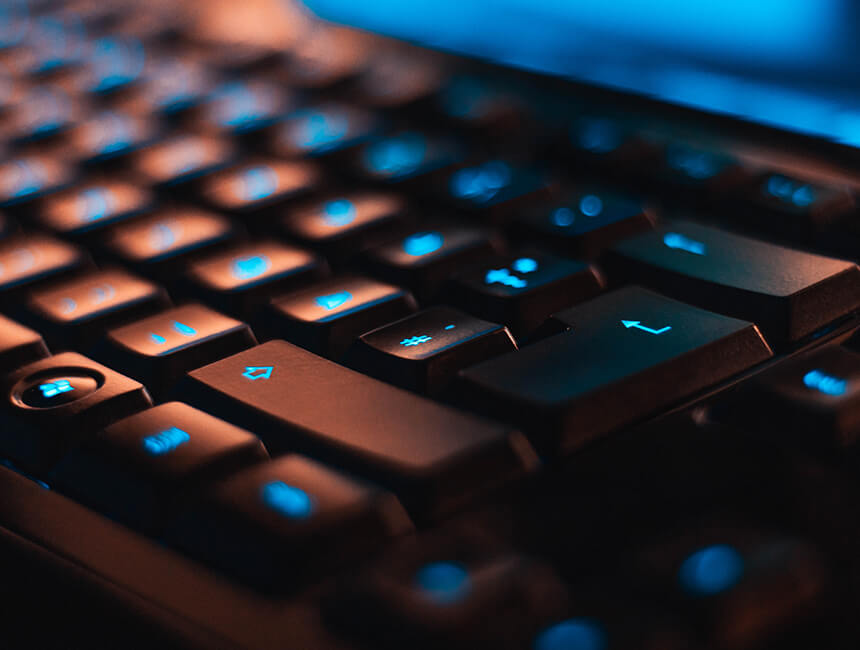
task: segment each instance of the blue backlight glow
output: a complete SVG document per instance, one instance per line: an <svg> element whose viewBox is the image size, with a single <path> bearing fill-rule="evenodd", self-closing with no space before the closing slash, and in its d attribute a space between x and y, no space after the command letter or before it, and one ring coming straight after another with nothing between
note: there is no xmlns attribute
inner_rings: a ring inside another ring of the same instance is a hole
<svg viewBox="0 0 860 650"><path fill-rule="evenodd" d="M808 185L795 181L783 176L775 175L769 178L766 184L766 190L768 194L783 201L794 205L798 207L807 207L813 203L816 198L815 191Z"/></svg>
<svg viewBox="0 0 860 650"><path fill-rule="evenodd" d="M671 249L682 250L696 255L703 256L706 254L706 246L703 242L697 241L679 233L671 232L664 235L663 240L664 244Z"/></svg>
<svg viewBox="0 0 860 650"><path fill-rule="evenodd" d="M196 329L188 325L178 321L173 321L171 325L173 329L184 336L189 337L195 336L197 333Z"/></svg>
<svg viewBox="0 0 860 650"><path fill-rule="evenodd" d="M354 295L347 291L341 291L331 294L319 296L315 298L315 303L319 306L328 311L333 310L352 300Z"/></svg>
<svg viewBox="0 0 860 650"><path fill-rule="evenodd" d="M322 149L330 147L344 138L349 133L349 122L346 115L337 111L307 111L297 117L295 123L289 126L294 144L304 149Z"/></svg>
<svg viewBox="0 0 860 650"><path fill-rule="evenodd" d="M340 227L345 226L353 222L356 217L356 210L354 204L350 201L346 199L336 199L325 203L322 210L322 217L326 224L335 227Z"/></svg>
<svg viewBox="0 0 860 650"><path fill-rule="evenodd" d="M472 201L478 203L484 203L496 196L500 191L511 182L511 169L506 163L499 161L491 161L480 166L461 169L453 174L450 181L451 192L455 197Z"/></svg>
<svg viewBox="0 0 860 650"><path fill-rule="evenodd" d="M36 193L43 188L46 171L39 161L29 159L18 159L11 163L4 171L2 178L2 187L5 194L11 198L22 198Z"/></svg>
<svg viewBox="0 0 860 650"><path fill-rule="evenodd" d="M252 381L263 379L265 380L270 378L274 369L272 366L247 366L242 374L242 376Z"/></svg>
<svg viewBox="0 0 860 650"><path fill-rule="evenodd" d="M404 239L402 246L405 253L411 256L418 257L432 253L440 249L444 243L444 239L440 232L433 231L429 231L414 234Z"/></svg>
<svg viewBox="0 0 860 650"><path fill-rule="evenodd" d="M601 626L593 620L582 618L573 618L552 625L539 634L533 646L534 650L606 650L608 643L606 634Z"/></svg>
<svg viewBox="0 0 860 650"><path fill-rule="evenodd" d="M532 258L525 257L519 258L514 261L511 266L515 272L526 274L537 271L539 267L538 262Z"/></svg>
<svg viewBox="0 0 860 650"><path fill-rule="evenodd" d="M167 454L190 440L190 435L186 432L176 427L171 427L164 431L144 437L142 441L143 446L146 452L154 456Z"/></svg>
<svg viewBox="0 0 860 650"><path fill-rule="evenodd" d="M426 139L420 134L416 133L407 133L383 139L368 146L364 153L364 161L369 170L382 175L393 177L408 175L418 169L425 157L427 149Z"/></svg>
<svg viewBox="0 0 860 650"><path fill-rule="evenodd" d="M238 178L238 195L245 201L258 201L272 196L278 188L278 174L269 166L262 165L245 169Z"/></svg>
<svg viewBox="0 0 860 650"><path fill-rule="evenodd" d="M489 285L500 284L517 289L521 289L528 286L528 281L513 275L510 270L506 268L500 269L492 269L487 271L484 277L485 284Z"/></svg>
<svg viewBox="0 0 860 650"><path fill-rule="evenodd" d="M726 591L736 585L740 580L744 571L744 562L742 557L736 549L727 545L712 545L696 551L684 560L679 571L679 578L682 588L693 595L702 596L714 595Z"/></svg>
<svg viewBox="0 0 860 650"><path fill-rule="evenodd" d="M582 214L588 217L595 217L601 214L603 210L603 201L598 197L594 195L587 195L582 197L579 203L579 209Z"/></svg>
<svg viewBox="0 0 860 650"><path fill-rule="evenodd" d="M58 379L51 382L47 382L40 384L39 388L44 398L51 398L63 393L72 392L74 388L67 379Z"/></svg>
<svg viewBox="0 0 860 650"><path fill-rule="evenodd" d="M816 369L805 374L803 378L804 385L823 394L831 396L839 396L844 395L847 389L847 381L843 379L826 373L820 370Z"/></svg>
<svg viewBox="0 0 860 650"><path fill-rule="evenodd" d="M158 334L154 333L149 333L149 337L151 341L158 345L162 345L166 344L166 338Z"/></svg>
<svg viewBox="0 0 860 650"><path fill-rule="evenodd" d="M102 219L111 214L114 204L114 194L109 190L102 187L94 187L83 190L76 196L76 204L78 219L83 223L91 223Z"/></svg>
<svg viewBox="0 0 860 650"><path fill-rule="evenodd" d="M408 338L404 338L399 344L406 347L414 347L422 344L432 340L432 337L427 335L416 335Z"/></svg>
<svg viewBox="0 0 860 650"><path fill-rule="evenodd" d="M291 519L306 519L312 514L314 507L311 497L304 490L281 481L274 481L262 486L262 501L270 508Z"/></svg>
<svg viewBox="0 0 860 650"><path fill-rule="evenodd" d="M258 278L266 273L271 268L271 263L268 257L264 255L251 255L253 256L241 257L233 259L230 265L231 273L236 279L243 280Z"/></svg>
<svg viewBox="0 0 860 650"><path fill-rule="evenodd" d="M550 219L553 224L560 227L568 227L574 224L576 217L574 211L567 207L558 207L551 214Z"/></svg>
<svg viewBox="0 0 860 650"><path fill-rule="evenodd" d="M468 593L471 586L467 569L461 564L450 562L436 562L424 566L419 569L415 577L416 584L424 596L438 604L451 604L464 598Z"/></svg>

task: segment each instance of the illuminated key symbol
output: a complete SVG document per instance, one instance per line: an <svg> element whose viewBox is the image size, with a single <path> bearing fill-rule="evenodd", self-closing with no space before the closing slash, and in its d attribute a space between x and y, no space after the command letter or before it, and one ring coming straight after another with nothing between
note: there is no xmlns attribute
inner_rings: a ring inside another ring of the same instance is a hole
<svg viewBox="0 0 860 650"><path fill-rule="evenodd" d="M847 381L838 377L833 376L816 369L809 372L803 377L803 381L806 386L827 395L834 396L838 396L843 395L846 391L847 385Z"/></svg>
<svg viewBox="0 0 860 650"><path fill-rule="evenodd" d="M336 292L338 293L315 297L316 304L325 309L330 311L352 300L353 298L352 294L347 291Z"/></svg>
<svg viewBox="0 0 860 650"><path fill-rule="evenodd" d="M190 435L186 432L176 427L172 427L162 432L144 437L142 443L145 450L152 455L162 455L170 452L190 440Z"/></svg>
<svg viewBox="0 0 860 650"><path fill-rule="evenodd" d="M501 269L493 269L487 272L485 276L485 282L488 286L496 283L515 288L523 288L527 286L528 282L511 274L511 272L506 268Z"/></svg>
<svg viewBox="0 0 860 650"><path fill-rule="evenodd" d="M231 271L234 277L244 280L251 279L261 276L270 268L271 264L267 256L260 255L234 259L231 264Z"/></svg>
<svg viewBox="0 0 860 650"><path fill-rule="evenodd" d="M172 321L172 328L176 331L185 336L189 337L193 336L197 333L195 329L185 324L178 321Z"/></svg>
<svg viewBox="0 0 860 650"><path fill-rule="evenodd" d="M355 206L349 200L343 199L337 199L326 203L323 208L323 212L322 217L326 224L335 227L344 226L354 221L356 214Z"/></svg>
<svg viewBox="0 0 860 650"><path fill-rule="evenodd" d="M417 233L406 238L403 242L403 249L409 256L422 256L436 251L441 248L444 242L443 236L437 232L425 232L421 233Z"/></svg>
<svg viewBox="0 0 860 650"><path fill-rule="evenodd" d="M45 398L51 398L59 394L73 391L74 388L67 379L59 379L52 382L47 382L40 385L39 388Z"/></svg>
<svg viewBox="0 0 860 650"><path fill-rule="evenodd" d="M301 119L296 125L294 132L294 142L302 147L317 148L337 142L347 134L348 128L348 122L346 117L337 113L331 113L327 115L324 113L314 112Z"/></svg>
<svg viewBox="0 0 860 650"><path fill-rule="evenodd" d="M154 333L150 333L149 336L151 340L155 343L159 345L164 345L166 342L166 338L160 335Z"/></svg>
<svg viewBox="0 0 860 650"><path fill-rule="evenodd" d="M238 177L238 189L237 194L247 201L258 201L270 196L275 192L278 186L278 177L274 170L267 166L256 166L248 169Z"/></svg>
<svg viewBox="0 0 860 650"><path fill-rule="evenodd" d="M159 222L151 227L149 233L149 238L150 244L155 250L162 251L168 249L175 244L180 232L181 228L178 224L174 224L163 222Z"/></svg>
<svg viewBox="0 0 860 650"><path fill-rule="evenodd" d="M303 490L297 487L289 485L281 481L274 481L262 486L262 497L265 505L290 518L301 519L307 518L313 511L313 503L309 495Z"/></svg>
<svg viewBox="0 0 860 650"><path fill-rule="evenodd" d="M531 273L537 271L538 267L537 261L531 258L524 257L516 260L511 265L514 271L524 274Z"/></svg>
<svg viewBox="0 0 860 650"><path fill-rule="evenodd" d="M453 324L449 324L444 327L445 330L451 330L455 328L455 325Z"/></svg>
<svg viewBox="0 0 860 650"><path fill-rule="evenodd" d="M113 194L104 188L94 187L82 191L77 197L77 210L80 221L89 223L103 219L110 213L113 207Z"/></svg>
<svg viewBox="0 0 860 650"><path fill-rule="evenodd" d="M103 285L97 286L90 289L91 301L94 305L98 305L110 300L115 296L116 292L115 288L109 284L105 284Z"/></svg>
<svg viewBox="0 0 860 650"><path fill-rule="evenodd" d="M77 304L75 300L68 297L66 297L60 300L60 307L61 311L65 314L69 314L73 312L77 309Z"/></svg>
<svg viewBox="0 0 860 650"><path fill-rule="evenodd" d="M701 256L706 254L706 245L702 242L691 239L679 233L671 232L664 236L663 241L666 246L672 249L684 250L684 251Z"/></svg>
<svg viewBox="0 0 860 650"><path fill-rule="evenodd" d="M242 376L250 380L267 379L271 377L274 368L270 366L264 367L248 366L242 374Z"/></svg>
<svg viewBox="0 0 860 650"><path fill-rule="evenodd" d="M400 345L407 347L417 346L428 341L432 340L432 337L425 335L419 335L406 338L400 342Z"/></svg>
<svg viewBox="0 0 860 650"><path fill-rule="evenodd" d="M622 320L621 322L626 329L635 328L646 332L655 335L659 335L669 331L672 329L671 326L665 326L661 329L657 330L641 325L641 322L639 321Z"/></svg>

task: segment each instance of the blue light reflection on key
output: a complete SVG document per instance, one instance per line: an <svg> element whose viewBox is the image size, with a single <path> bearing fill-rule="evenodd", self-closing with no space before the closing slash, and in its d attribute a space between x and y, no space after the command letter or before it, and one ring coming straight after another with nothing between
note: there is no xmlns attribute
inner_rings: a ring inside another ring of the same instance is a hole
<svg viewBox="0 0 860 650"><path fill-rule="evenodd" d="M272 196L278 188L278 174L270 167L262 165L246 169L238 178L238 195L245 201L258 201Z"/></svg>
<svg viewBox="0 0 860 650"><path fill-rule="evenodd" d="M433 231L428 231L414 234L404 239L402 246L404 251L411 256L418 257L432 253L440 249L443 245L444 239L440 232Z"/></svg>
<svg viewBox="0 0 860 650"><path fill-rule="evenodd" d="M568 227L574 224L575 220L575 213L569 207L559 207L552 212L550 219L553 224L560 227Z"/></svg>
<svg viewBox="0 0 860 650"><path fill-rule="evenodd" d="M83 190L76 196L76 206L79 221L83 223L91 223L103 219L112 212L114 205L114 196L112 192L105 188L101 187L94 187Z"/></svg>
<svg viewBox="0 0 860 650"><path fill-rule="evenodd" d="M164 345L166 342L166 338L160 335L153 333L149 333L149 337L151 341L158 345Z"/></svg>
<svg viewBox="0 0 860 650"><path fill-rule="evenodd" d="M63 393L72 392L74 388L67 379L58 379L52 382L47 382L40 384L39 388L44 398L51 398Z"/></svg>
<svg viewBox="0 0 860 650"><path fill-rule="evenodd" d="M356 215L356 209L353 203L346 199L336 199L325 203L322 210L322 217L326 224L336 227L344 226L354 222Z"/></svg>
<svg viewBox="0 0 860 650"><path fill-rule="evenodd" d="M421 567L416 574L415 579L416 585L427 598L438 604L450 604L461 600L469 593L471 586L468 570L462 564L451 562L435 562Z"/></svg>
<svg viewBox="0 0 860 650"><path fill-rule="evenodd" d="M450 181L450 191L456 198L467 199L479 203L487 202L494 197L511 182L511 169L506 163L499 161L492 161L480 166L461 169L453 174Z"/></svg>
<svg viewBox="0 0 860 650"><path fill-rule="evenodd" d="M89 129L90 144L94 150L103 155L119 152L131 146L133 137L131 121L128 116L108 111L101 114L93 127Z"/></svg>
<svg viewBox="0 0 860 650"><path fill-rule="evenodd" d="M36 193L42 189L46 175L45 169L38 161L30 159L19 159L12 162L3 175L2 184L4 192L11 198L22 198Z"/></svg>
<svg viewBox="0 0 860 650"><path fill-rule="evenodd" d="M267 506L291 519L306 519L313 513L314 507L311 497L304 490L281 481L274 481L262 486L262 499Z"/></svg>
<svg viewBox="0 0 860 650"><path fill-rule="evenodd" d="M352 300L353 298L352 294L347 291L341 291L331 294L319 296L315 298L315 303L319 306L329 311L333 310Z"/></svg>
<svg viewBox="0 0 860 650"><path fill-rule="evenodd" d="M717 594L725 591L736 585L742 577L744 572L744 561L739 552L731 546L719 544L706 547L695 552L685 559L680 568L678 576L682 588L693 595L706 596Z"/></svg>
<svg viewBox="0 0 860 650"><path fill-rule="evenodd" d="M486 285L500 284L519 289L524 288L528 285L528 281L513 275L506 267L502 269L492 269L486 272L484 279Z"/></svg>
<svg viewBox="0 0 860 650"><path fill-rule="evenodd" d="M672 149L668 152L667 159L668 165L672 168L682 172L692 178L702 180L715 176L719 172L720 165L716 157L706 152L681 149Z"/></svg>
<svg viewBox="0 0 860 650"><path fill-rule="evenodd" d="M679 233L671 232L663 236L663 241L666 246L672 249L682 250L697 255L702 256L706 254L706 245L702 242L694 240Z"/></svg>
<svg viewBox="0 0 860 650"><path fill-rule="evenodd" d="M337 143L349 133L349 120L345 114L335 111L307 111L300 114L294 123L289 125L291 135L294 144L302 148L311 149L323 149Z"/></svg>
<svg viewBox="0 0 860 650"><path fill-rule="evenodd" d="M538 262L532 258L525 257L519 258L514 261L511 266L515 272L526 274L537 271L539 267Z"/></svg>
<svg viewBox="0 0 860 650"><path fill-rule="evenodd" d="M791 203L798 207L806 207L810 205L815 201L816 197L815 191L808 185L793 181L783 176L775 175L769 178L766 184L766 189L769 194L787 203Z"/></svg>
<svg viewBox="0 0 860 650"><path fill-rule="evenodd" d="M602 627L594 620L583 618L573 618L552 625L539 634L534 643L534 650L605 650L608 646L608 639Z"/></svg>
<svg viewBox="0 0 860 650"><path fill-rule="evenodd" d="M616 124L609 120L600 118L587 118L582 120L574 131L574 138L585 150L595 153L608 153L618 148L621 142L621 134Z"/></svg>
<svg viewBox="0 0 860 650"><path fill-rule="evenodd" d="M368 169L377 173L393 177L406 175L415 171L424 159L426 154L427 144L423 136L417 133L407 133L387 138L374 143L368 146L364 153L364 162Z"/></svg>
<svg viewBox="0 0 860 650"><path fill-rule="evenodd" d="M257 278L265 274L272 265L268 257L264 255L254 255L246 257L236 258L231 262L230 267L231 273L235 279L246 280Z"/></svg>
<svg viewBox="0 0 860 650"><path fill-rule="evenodd" d="M150 454L155 456L159 455L163 455L173 451L181 445L187 443L190 439L190 435L186 432L176 427L171 427L159 433L144 437L142 443L145 450Z"/></svg>
<svg viewBox="0 0 860 650"><path fill-rule="evenodd" d="M823 394L831 396L840 396L845 394L847 387L847 380L825 373L817 368L805 374L803 378L804 385Z"/></svg>
<svg viewBox="0 0 860 650"><path fill-rule="evenodd" d="M184 336L191 337L196 335L197 331L192 327L178 321L173 321L171 325L173 329Z"/></svg>
<svg viewBox="0 0 860 650"><path fill-rule="evenodd" d="M157 251L163 251L168 249L174 245L178 237L179 225L172 223L160 222L153 225L149 231L149 240L151 247Z"/></svg>

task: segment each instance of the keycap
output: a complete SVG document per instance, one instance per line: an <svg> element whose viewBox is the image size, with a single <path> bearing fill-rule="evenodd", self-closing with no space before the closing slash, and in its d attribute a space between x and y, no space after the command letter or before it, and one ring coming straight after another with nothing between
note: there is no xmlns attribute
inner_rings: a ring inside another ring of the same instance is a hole
<svg viewBox="0 0 860 650"><path fill-rule="evenodd" d="M0 295L8 295L49 279L76 272L90 265L89 257L85 252L73 245L46 235L32 234L13 236L0 242Z"/></svg>
<svg viewBox="0 0 860 650"><path fill-rule="evenodd" d="M344 470L354 472L393 490L408 509L426 516L447 510L474 497L475 493L511 480L536 466L532 450L518 433L390 386L323 359L284 341L271 341L190 373L181 391L189 403L203 405L214 414L260 434L271 454L293 451L307 453Z"/></svg>
<svg viewBox="0 0 860 650"><path fill-rule="evenodd" d="M208 136L189 134L181 134L141 149L132 156L130 163L132 171L136 178L148 186L160 189L181 187L204 176L229 165L234 159L236 154L233 145L224 140Z"/></svg>
<svg viewBox="0 0 860 650"><path fill-rule="evenodd" d="M143 273L168 274L189 257L217 249L235 237L235 231L227 219L217 214L194 209L167 208L153 213L143 218L111 228L106 235L106 245L109 251L125 263L135 266Z"/></svg>
<svg viewBox="0 0 860 650"><path fill-rule="evenodd" d="M746 427L762 435L777 437L780 443L792 442L814 450L838 449L853 446L860 431L860 354L837 346L829 346L789 360L743 384L743 388L730 412L739 419L746 419Z"/></svg>
<svg viewBox="0 0 860 650"><path fill-rule="evenodd" d="M278 57L280 51L269 46L248 41L239 41L231 42L225 46L223 42L204 42L187 52L182 52L182 56L187 57L198 58L207 65L222 73L233 75L248 76L248 73L259 70L274 62Z"/></svg>
<svg viewBox="0 0 860 650"><path fill-rule="evenodd" d="M291 454L244 470L214 487L201 503L190 505L169 532L168 539L190 554L272 591L290 591L376 549L389 538L409 530L412 526L402 507L393 496L369 484L361 483L319 463L299 455Z"/></svg>
<svg viewBox="0 0 860 650"><path fill-rule="evenodd" d="M573 193L565 198L528 209L518 216L513 226L515 234L539 241L541 245L580 259L593 259L598 257L604 250L617 241L652 228L654 220L652 215L643 207L642 202L616 193L594 188L588 188Z"/></svg>
<svg viewBox="0 0 860 650"><path fill-rule="evenodd" d="M377 110L402 111L413 109L437 92L445 79L444 64L439 60L435 60L423 52L419 54L394 48L390 51L383 50L372 57L365 69L352 85L350 95L357 103Z"/></svg>
<svg viewBox="0 0 860 650"><path fill-rule="evenodd" d="M356 338L363 333L409 314L416 309L415 301L409 292L397 287L359 276L345 276L323 281L305 289L274 299L266 316L261 321L260 326L269 337L282 337L313 352L333 358L340 358Z"/></svg>
<svg viewBox="0 0 860 650"><path fill-rule="evenodd" d="M154 143L162 132L157 122L142 116L136 116L128 112L113 110L102 110L81 122L70 131L68 139L68 153L75 160L87 165L102 165L109 162L118 162L127 158L131 153Z"/></svg>
<svg viewBox="0 0 860 650"><path fill-rule="evenodd" d="M504 326L478 319L460 311L446 306L435 306L360 336L346 358L346 363L364 373L414 391L436 395L443 393L455 377L458 370L499 355L516 350L514 339Z"/></svg>
<svg viewBox="0 0 860 650"><path fill-rule="evenodd" d="M473 228L442 225L434 230L432 221L427 223L430 228L413 232L402 238L368 251L366 257L368 265L374 273L391 282L411 288L421 300L430 299L438 293L447 278L465 266L493 256L495 252L495 243L487 232Z"/></svg>
<svg viewBox="0 0 860 650"><path fill-rule="evenodd" d="M37 219L46 227L59 234L67 237L80 238L94 234L106 226L134 218L152 210L155 205L155 197L151 192L133 184L123 181L106 180L91 182L46 198L40 206L36 214Z"/></svg>
<svg viewBox="0 0 860 650"><path fill-rule="evenodd" d="M211 209L237 215L247 219L260 219L273 213L282 214L289 205L317 190L322 183L322 176L319 169L309 163L281 161L259 158L210 175L201 182L200 195Z"/></svg>
<svg viewBox="0 0 860 650"><path fill-rule="evenodd" d="M569 451L602 434L656 412L773 356L755 325L692 307L637 287L619 289L554 315L553 322L570 330L542 340L520 350L461 371L459 394L464 402L493 413L495 417L519 424L541 448Z"/></svg>
<svg viewBox="0 0 860 650"><path fill-rule="evenodd" d="M343 154L366 142L379 132L380 124L373 114L352 106L333 103L325 103L293 111L272 127L271 135L266 141L266 146L272 155L284 158L321 158L326 159Z"/></svg>
<svg viewBox="0 0 860 650"><path fill-rule="evenodd" d="M31 155L9 159L0 165L0 209L25 207L35 199L43 197L69 186L75 180L74 172L64 164L51 157L36 155Z"/></svg>
<svg viewBox="0 0 860 650"><path fill-rule="evenodd" d="M200 109L201 115L197 123L202 130L218 133L247 133L259 130L272 124L290 110L292 102L281 86L263 80L251 79L246 81L229 81L214 89Z"/></svg>
<svg viewBox="0 0 860 650"><path fill-rule="evenodd" d="M801 220L809 224L825 225L856 209L856 203L852 194L847 188L836 185L832 186L811 182L777 173L764 174L747 195L748 199L757 209Z"/></svg>
<svg viewBox="0 0 860 650"><path fill-rule="evenodd" d="M594 297L603 288L603 282L595 269L587 264L538 251L527 251L523 254L496 258L471 267L455 275L447 284L444 294L447 300L482 318L507 325L516 336L527 337L552 314L571 305Z"/></svg>
<svg viewBox="0 0 860 650"><path fill-rule="evenodd" d="M286 64L284 81L291 86L311 90L332 90L352 80L366 67L370 48L360 35L351 30L329 25L315 25L289 54Z"/></svg>
<svg viewBox="0 0 860 650"><path fill-rule="evenodd" d="M333 195L323 200L303 204L292 209L280 221L284 234L318 251L334 263L343 263L369 248L392 238L409 227L413 221L404 198L394 194L367 192L354 192L341 195Z"/></svg>
<svg viewBox="0 0 860 650"><path fill-rule="evenodd" d="M19 144L41 141L60 135L76 123L83 115L85 110L80 101L70 96L59 88L46 85L37 85L25 92L17 101L10 115L6 118L2 132L6 140Z"/></svg>
<svg viewBox="0 0 860 650"><path fill-rule="evenodd" d="M46 469L87 436L111 422L151 406L149 395L141 384L83 356L73 352L66 352L34 362L11 373L2 380L4 404L0 412L0 452L24 468L38 472Z"/></svg>
<svg viewBox="0 0 860 650"><path fill-rule="evenodd" d="M87 56L83 65L72 74L66 85L79 94L104 97L126 91L133 85L141 81L146 72L147 52L144 43L136 38L113 34L101 36L92 40L89 44Z"/></svg>
<svg viewBox="0 0 860 650"><path fill-rule="evenodd" d="M250 433L182 403L168 402L140 412L113 423L66 456L51 473L50 482L64 493L126 524L151 532L159 530L165 522L195 490L245 467L269 459L260 439Z"/></svg>
<svg viewBox="0 0 860 650"><path fill-rule="evenodd" d="M756 322L770 342L777 345L798 340L852 312L860 306L860 269L852 263L786 248L685 221L674 221L648 233L619 242L608 252L607 263L610 273L645 284L674 297L718 312Z"/></svg>
<svg viewBox="0 0 860 650"><path fill-rule="evenodd" d="M443 176L444 172L462 163L463 156L456 144L448 140L432 138L417 131L402 131L372 140L358 149L355 155L354 171L363 180L390 186L422 187L427 188Z"/></svg>
<svg viewBox="0 0 860 650"><path fill-rule="evenodd" d="M456 74L448 81L438 94L435 101L439 112L452 122L471 131L477 130L489 134L514 134L523 125L525 108L522 102L516 95L500 84L484 75Z"/></svg>
<svg viewBox="0 0 860 650"><path fill-rule="evenodd" d="M275 295L307 286L328 273L324 260L304 250L272 240L237 245L223 252L201 258L190 263L188 271L194 290L203 297L206 303L226 312L245 318L250 318Z"/></svg>
<svg viewBox="0 0 860 650"><path fill-rule="evenodd" d="M223 315L199 304L187 304L139 320L135 322L109 331L101 345L95 350L94 355L115 367L119 367L145 384L156 399L165 396L183 373L254 345L256 341L248 325Z"/></svg>
<svg viewBox="0 0 860 650"><path fill-rule="evenodd" d="M570 120L563 155L578 161L583 170L589 170L597 165L604 173L608 172L614 175L623 175L638 166L646 166L652 163L657 154L657 146L637 134L633 126L627 123L620 117L607 114L583 114Z"/></svg>
<svg viewBox="0 0 860 650"><path fill-rule="evenodd" d="M732 155L714 148L706 147L675 141L667 143L662 149L659 164L645 172L652 174L654 180L667 188L667 200L672 203L695 201L700 205L726 198L725 192L734 193L754 181L756 173Z"/></svg>
<svg viewBox="0 0 860 650"><path fill-rule="evenodd" d="M4 374L14 369L48 356L49 352L40 334L12 320L0 315L0 374Z"/></svg>
<svg viewBox="0 0 860 650"><path fill-rule="evenodd" d="M81 346L94 340L106 329L168 307L170 302L165 290L157 285L118 269L93 271L75 279L52 284L47 288L34 290L26 300L27 320L46 337L52 346L60 349L75 345Z"/></svg>
<svg viewBox="0 0 860 650"><path fill-rule="evenodd" d="M144 117L155 114L169 118L174 118L182 116L197 108L211 93L215 87L212 71L192 59L177 59L168 57L157 59L150 64L151 71L142 82L117 101L118 106L132 114Z"/></svg>

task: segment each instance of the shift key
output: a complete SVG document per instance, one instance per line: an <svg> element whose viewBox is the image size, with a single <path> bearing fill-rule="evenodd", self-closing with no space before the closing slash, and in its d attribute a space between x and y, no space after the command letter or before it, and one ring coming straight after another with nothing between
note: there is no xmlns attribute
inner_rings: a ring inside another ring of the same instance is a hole
<svg viewBox="0 0 860 650"><path fill-rule="evenodd" d="M525 438L514 430L435 403L343 367L286 342L273 340L190 372L179 390L183 399L259 435L272 455L297 451L366 477L395 491L405 506L421 519L446 512L480 493L525 473L537 466L537 457Z"/></svg>

